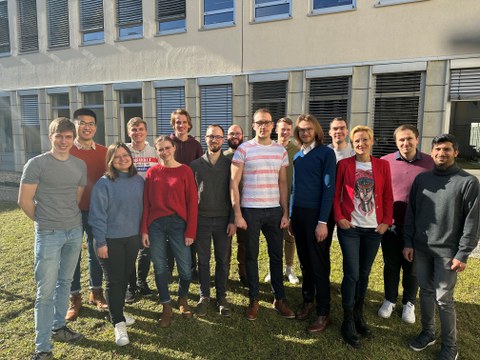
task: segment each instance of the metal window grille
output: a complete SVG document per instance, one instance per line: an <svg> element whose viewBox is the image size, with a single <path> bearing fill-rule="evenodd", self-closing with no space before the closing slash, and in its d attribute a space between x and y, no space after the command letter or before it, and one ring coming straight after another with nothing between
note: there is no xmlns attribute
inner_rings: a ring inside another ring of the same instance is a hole
<svg viewBox="0 0 480 360"><path fill-rule="evenodd" d="M480 68L468 68L466 69L459 69L451 70L450 91L450 100L455 101L460 101L464 100L473 101L480 101Z"/></svg>
<svg viewBox="0 0 480 360"><path fill-rule="evenodd" d="M21 52L38 51L38 39L37 16L36 0L17 0L18 25L19 43L19 51Z"/></svg>
<svg viewBox="0 0 480 360"><path fill-rule="evenodd" d="M221 125L225 133L227 132L232 123L232 84L226 84L224 85L214 85L202 86L200 87L201 107L201 138L203 138L209 125L216 124ZM223 145L225 150L229 147L226 141Z"/></svg>
<svg viewBox="0 0 480 360"><path fill-rule="evenodd" d="M185 100L184 87L170 87L166 88L156 88L156 100L157 122L157 135L167 135L172 133L172 127L170 121L171 113L177 109L185 107Z"/></svg>
<svg viewBox="0 0 480 360"><path fill-rule="evenodd" d="M9 53L11 49L10 48L9 22L8 17L8 5L7 1L2 1L0 4L0 54L5 53Z"/></svg>
<svg viewBox="0 0 480 360"><path fill-rule="evenodd" d="M68 0L47 0L47 15L48 37L48 44L49 48L65 47L70 45L69 36L69 25L68 4Z"/></svg>

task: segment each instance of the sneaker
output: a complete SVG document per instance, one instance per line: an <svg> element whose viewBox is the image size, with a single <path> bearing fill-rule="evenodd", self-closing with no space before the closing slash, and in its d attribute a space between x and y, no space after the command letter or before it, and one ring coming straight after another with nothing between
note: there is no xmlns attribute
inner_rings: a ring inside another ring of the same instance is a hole
<svg viewBox="0 0 480 360"><path fill-rule="evenodd" d="M403 307L402 316L402 320L407 323L412 324L414 324L416 319L415 316L415 305L410 302L407 302Z"/></svg>
<svg viewBox="0 0 480 360"><path fill-rule="evenodd" d="M153 291L151 290L146 282L142 283L138 283L137 285L138 289L138 293L143 296L147 296L153 294Z"/></svg>
<svg viewBox="0 0 480 360"><path fill-rule="evenodd" d="M386 318L390 318L391 315L396 306L395 304L385 299L382 305L378 311L378 316L379 316L386 319Z"/></svg>
<svg viewBox="0 0 480 360"><path fill-rule="evenodd" d="M224 316L225 317L230 317L231 315L231 305L230 305L225 297L224 297L217 301L217 307L220 315Z"/></svg>
<svg viewBox="0 0 480 360"><path fill-rule="evenodd" d="M457 360L459 355L456 346L445 346L443 343L441 346L441 350L438 355L437 354L436 360Z"/></svg>
<svg viewBox="0 0 480 360"><path fill-rule="evenodd" d="M124 346L128 344L129 344L129 339L125 322L121 322L116 324L115 325L114 329L115 337L115 343L119 346Z"/></svg>
<svg viewBox="0 0 480 360"><path fill-rule="evenodd" d="M420 334L410 342L409 346L412 350L417 351L421 351L428 347L436 343L435 335L424 330L422 330Z"/></svg>
<svg viewBox="0 0 480 360"><path fill-rule="evenodd" d="M73 343L78 341L82 339L83 335L70 329L66 326L62 326L64 327L52 331L51 339L57 341L62 342Z"/></svg>
<svg viewBox="0 0 480 360"><path fill-rule="evenodd" d="M52 352L36 352L32 358L32 360L49 360L54 359L53 356Z"/></svg>
<svg viewBox="0 0 480 360"><path fill-rule="evenodd" d="M288 279L291 284L297 284L299 283L299 279L298 278L294 273L293 269L291 266L287 266L286 268L286 272L285 273Z"/></svg>
<svg viewBox="0 0 480 360"><path fill-rule="evenodd" d="M129 286L127 289L125 297L125 303L133 303L135 300L136 294L136 290L132 288Z"/></svg>
<svg viewBox="0 0 480 360"><path fill-rule="evenodd" d="M264 281L264 282L269 283L271 281L271 277L270 272L265 276Z"/></svg>
<svg viewBox="0 0 480 360"><path fill-rule="evenodd" d="M209 298L205 297L201 297L196 307L196 315L202 317L207 315L208 306L209 302Z"/></svg>
<svg viewBox="0 0 480 360"><path fill-rule="evenodd" d="M135 323L135 319L134 318L130 316L125 313L123 313L125 320L125 322L126 326L130 326L134 324Z"/></svg>

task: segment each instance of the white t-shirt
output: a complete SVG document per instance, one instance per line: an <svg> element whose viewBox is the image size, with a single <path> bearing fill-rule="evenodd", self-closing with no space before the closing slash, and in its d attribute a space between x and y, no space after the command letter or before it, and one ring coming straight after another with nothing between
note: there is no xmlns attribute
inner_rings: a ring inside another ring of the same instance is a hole
<svg viewBox="0 0 480 360"><path fill-rule="evenodd" d="M356 161L354 199L354 210L351 215L351 223L355 226L366 228L376 228L378 224L377 223L375 207L375 202L374 181L371 162L360 162Z"/></svg>

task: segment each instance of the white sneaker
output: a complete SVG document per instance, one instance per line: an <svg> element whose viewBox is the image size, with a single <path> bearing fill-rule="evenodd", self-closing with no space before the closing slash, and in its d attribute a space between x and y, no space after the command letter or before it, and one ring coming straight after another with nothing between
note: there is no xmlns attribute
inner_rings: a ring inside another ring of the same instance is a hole
<svg viewBox="0 0 480 360"><path fill-rule="evenodd" d="M415 305L410 302L406 302L408 303L403 306L402 315L402 320L407 323L412 324L414 324L416 319L415 316Z"/></svg>
<svg viewBox="0 0 480 360"><path fill-rule="evenodd" d="M390 318L391 315L396 306L395 304L385 299L382 305L378 311L378 316L379 316L386 319L386 318Z"/></svg>
<svg viewBox="0 0 480 360"><path fill-rule="evenodd" d="M118 346L124 346L128 344L129 344L129 338L127 332L126 324L125 322L121 322L116 324L114 330L115 334L115 341Z"/></svg>
<svg viewBox="0 0 480 360"><path fill-rule="evenodd" d="M271 277L270 272L265 276L264 281L265 282L267 283L271 281Z"/></svg>
<svg viewBox="0 0 480 360"><path fill-rule="evenodd" d="M126 326L130 326L134 324L135 323L135 319L134 318L130 316L125 313L123 313L125 320L125 322Z"/></svg>
<svg viewBox="0 0 480 360"><path fill-rule="evenodd" d="M299 279L298 278L294 273L293 268L287 265L285 273L288 279L291 284L297 284L299 283Z"/></svg>

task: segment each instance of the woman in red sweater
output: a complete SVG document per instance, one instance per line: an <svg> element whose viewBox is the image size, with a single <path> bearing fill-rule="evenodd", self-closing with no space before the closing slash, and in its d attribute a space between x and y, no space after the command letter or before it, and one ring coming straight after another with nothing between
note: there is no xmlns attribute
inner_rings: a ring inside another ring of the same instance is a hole
<svg viewBox="0 0 480 360"><path fill-rule="evenodd" d="M188 166L180 164L174 157L175 151L175 144L172 139L167 136L160 136L155 143L156 150L163 162L149 169L146 174L144 192L144 205L141 229L143 246L151 248L151 257L154 264L156 285L159 292L160 302L163 306L160 322L160 327L167 327L171 324L172 314L171 300L168 290L168 284L169 274L167 262L167 246L170 246L177 263L179 275L179 311L185 319L192 316L187 299L189 287L191 280L191 256L190 247L193 243L197 228L198 202L198 194L192 170Z"/></svg>
<svg viewBox="0 0 480 360"><path fill-rule="evenodd" d="M339 161L337 165L336 185L334 200L334 215L337 226L337 233L343 256L343 269L344 275L341 287L344 318L341 329L342 336L345 342L355 348L360 346L358 334L368 337L372 334L363 317L363 308L370 271L379 247L382 235L392 223L393 203L390 169L388 162L371 156L371 151L373 144L373 132L368 126L355 126L350 133L351 142L355 152L355 156Z"/></svg>

